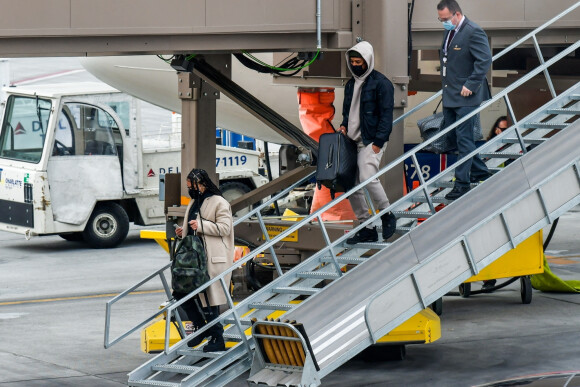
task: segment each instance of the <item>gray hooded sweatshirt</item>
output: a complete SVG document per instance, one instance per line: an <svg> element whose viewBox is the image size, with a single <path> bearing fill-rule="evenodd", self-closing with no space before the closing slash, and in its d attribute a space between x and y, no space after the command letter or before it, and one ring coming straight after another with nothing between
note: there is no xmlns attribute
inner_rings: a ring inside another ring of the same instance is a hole
<svg viewBox="0 0 580 387"><path fill-rule="evenodd" d="M353 75L355 81L353 94L350 108L348 124L348 136L352 139L357 142L361 141L360 116L360 98L363 84L368 76L374 68L374 53L372 45L366 41L362 41L354 46L346 52L346 60L349 69ZM368 67L364 74L360 76L354 74L350 65L349 54L350 50L353 50L361 54Z"/></svg>

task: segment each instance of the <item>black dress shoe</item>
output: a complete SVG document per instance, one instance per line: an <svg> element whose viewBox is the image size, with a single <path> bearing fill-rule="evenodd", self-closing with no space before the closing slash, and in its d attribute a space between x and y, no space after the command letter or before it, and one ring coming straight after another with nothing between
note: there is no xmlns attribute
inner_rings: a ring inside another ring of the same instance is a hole
<svg viewBox="0 0 580 387"><path fill-rule="evenodd" d="M378 242L378 234L375 227L369 228L365 227L357 232L353 237L347 239L346 242L348 244L354 244L368 242Z"/></svg>
<svg viewBox="0 0 580 387"><path fill-rule="evenodd" d="M470 178L470 182L473 183L480 183L486 180L492 176L492 174L491 173L487 173L489 174L480 177L476 177L472 176Z"/></svg>
<svg viewBox="0 0 580 387"><path fill-rule="evenodd" d="M465 187L459 186L455 186L449 193L445 195L445 199L450 200L455 200L459 198L465 194L470 190L470 186Z"/></svg>

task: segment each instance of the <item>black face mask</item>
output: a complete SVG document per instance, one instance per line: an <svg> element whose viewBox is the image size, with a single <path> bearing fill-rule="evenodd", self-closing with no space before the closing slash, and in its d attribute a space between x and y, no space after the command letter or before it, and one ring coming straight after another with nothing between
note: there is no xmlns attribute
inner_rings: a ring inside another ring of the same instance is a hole
<svg viewBox="0 0 580 387"><path fill-rule="evenodd" d="M189 194L192 199L195 199L199 197L200 193L200 191L196 189L192 188L189 188L188 191Z"/></svg>
<svg viewBox="0 0 580 387"><path fill-rule="evenodd" d="M356 65L351 65L351 69L354 75L359 76L359 77L363 75L366 71L366 70L362 65L354 66Z"/></svg>

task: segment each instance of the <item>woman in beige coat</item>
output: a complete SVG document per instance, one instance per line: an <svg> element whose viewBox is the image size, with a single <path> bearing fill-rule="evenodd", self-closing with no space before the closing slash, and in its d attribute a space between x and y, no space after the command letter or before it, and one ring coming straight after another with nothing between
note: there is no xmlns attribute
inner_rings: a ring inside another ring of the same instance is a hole
<svg viewBox="0 0 580 387"><path fill-rule="evenodd" d="M188 175L186 180L190 195L192 199L187 208L183 226L176 229L176 234L183 239L189 232L196 231L204 243L207 255L207 265L210 278L214 278L232 266L234 255L234 244L233 221L230 203L224 199L220 191L210 179L206 171L202 169L193 169ZM203 294L182 305L196 330L219 316L219 305L226 304L226 296L219 280L206 290L207 298ZM204 348L204 352L222 351L226 349L223 337L223 326L218 321L206 332L212 338ZM200 337L187 344L190 346L197 346L204 338ZM201 313L200 309L196 303L200 298L205 313ZM230 283L231 273L224 278L226 285ZM174 293L174 297L179 300L186 295Z"/></svg>

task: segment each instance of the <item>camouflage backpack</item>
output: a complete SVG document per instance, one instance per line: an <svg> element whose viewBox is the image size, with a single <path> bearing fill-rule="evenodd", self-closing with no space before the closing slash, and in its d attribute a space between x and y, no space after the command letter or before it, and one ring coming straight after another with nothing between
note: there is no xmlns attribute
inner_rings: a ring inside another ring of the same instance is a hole
<svg viewBox="0 0 580 387"><path fill-rule="evenodd" d="M203 242L198 235L188 235L178 243L176 247L171 267L172 281L172 289L176 292L188 294L210 280L207 267L207 258Z"/></svg>

